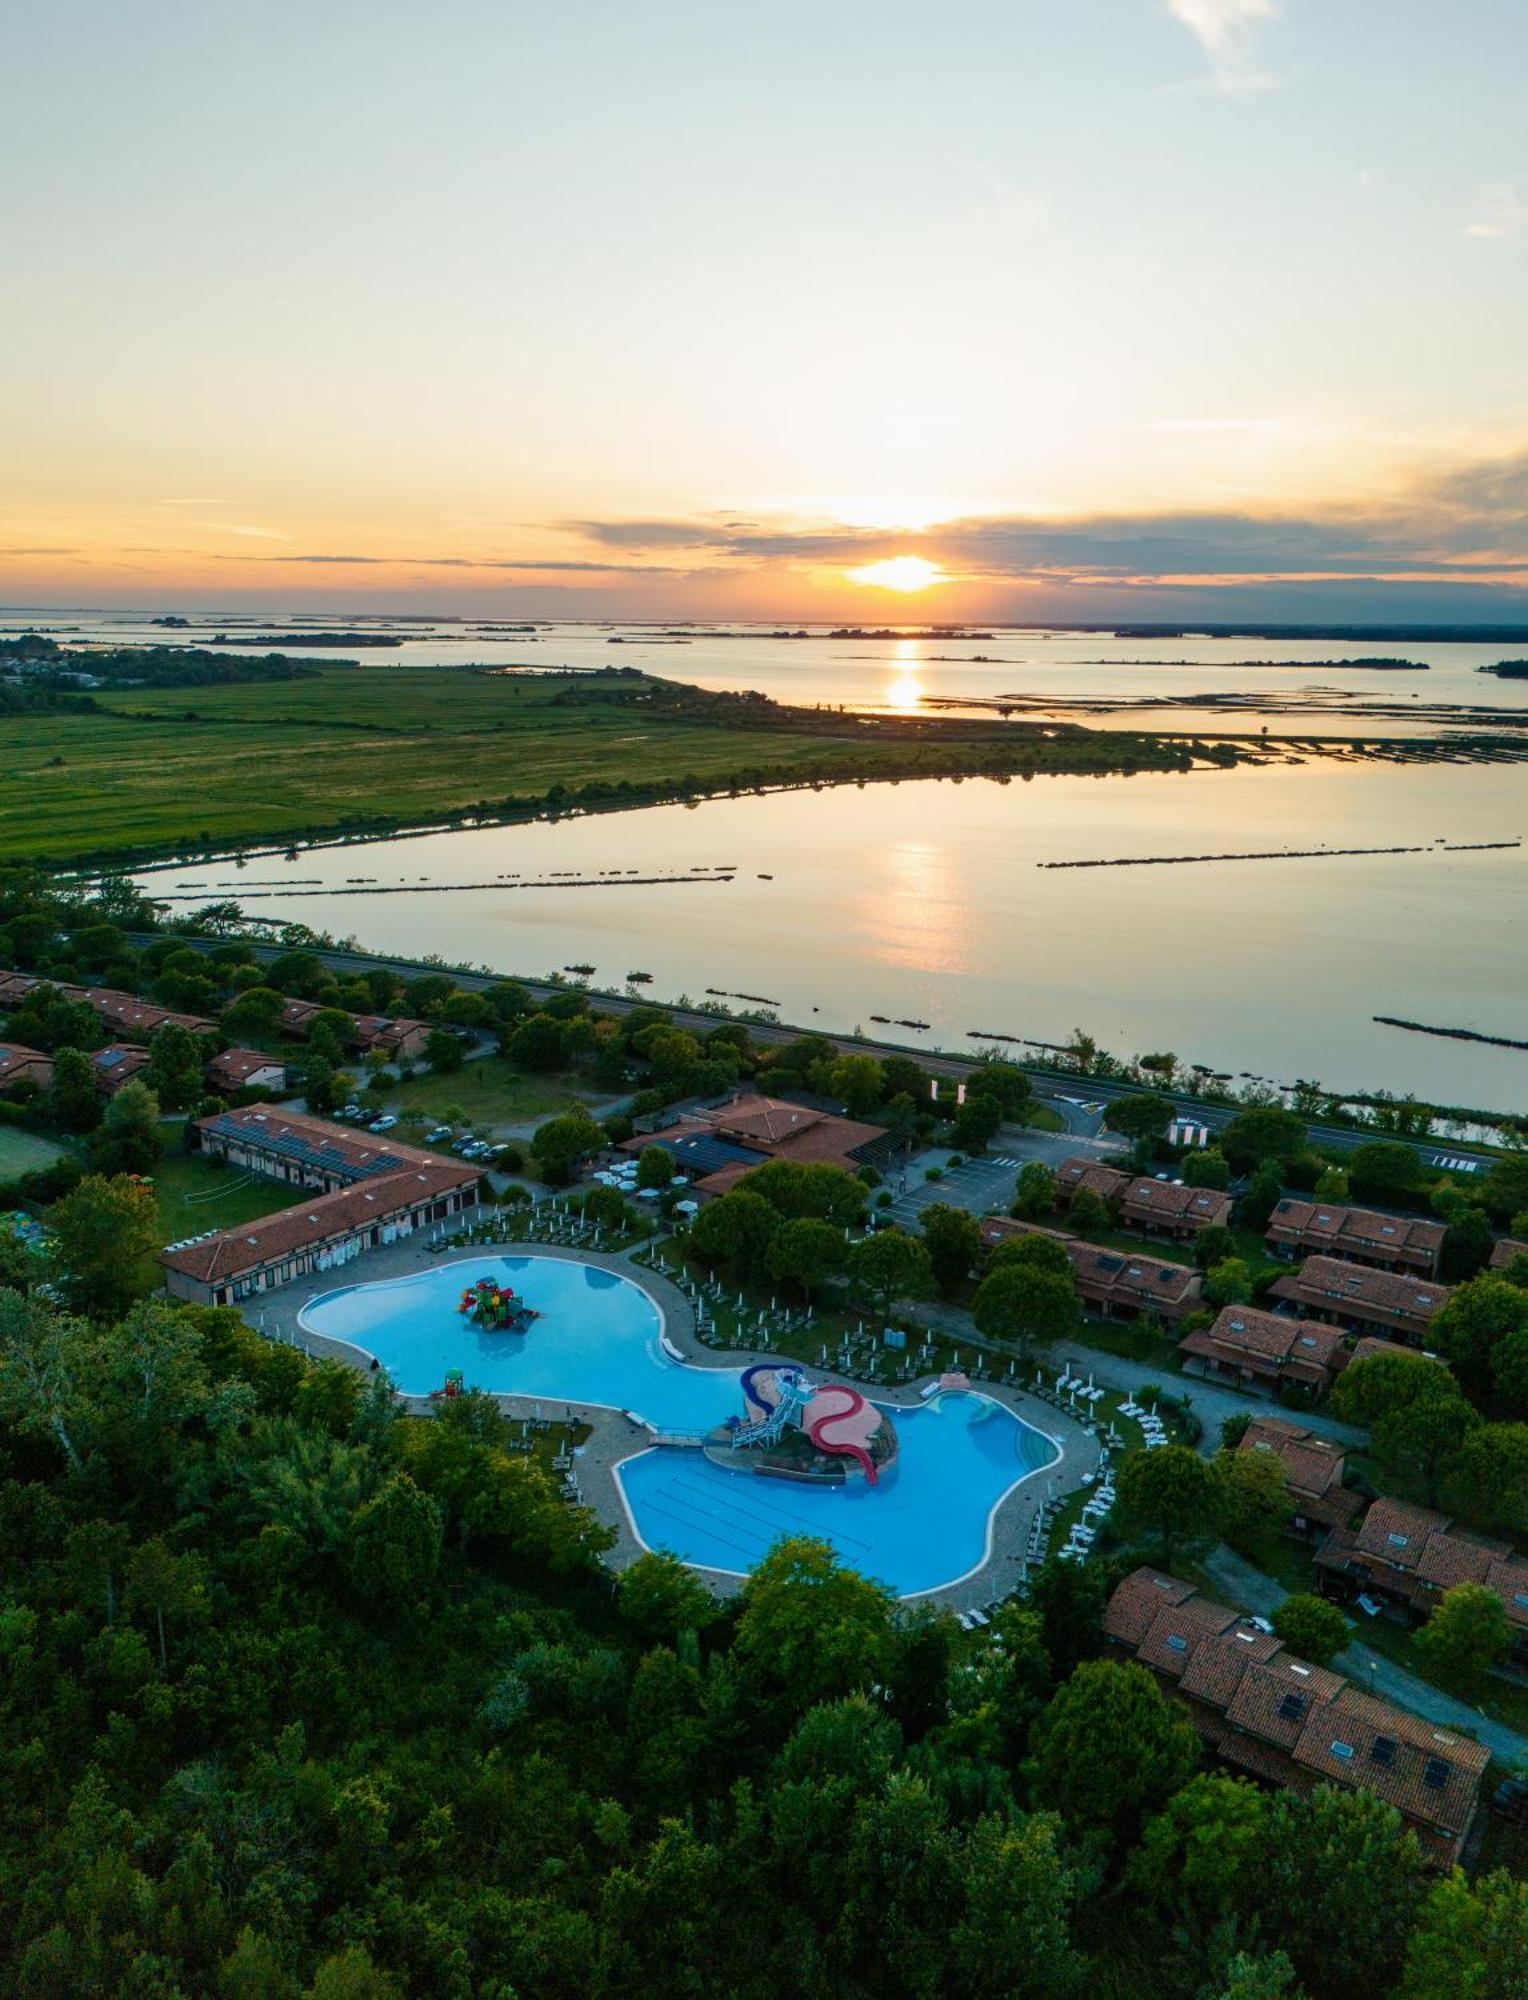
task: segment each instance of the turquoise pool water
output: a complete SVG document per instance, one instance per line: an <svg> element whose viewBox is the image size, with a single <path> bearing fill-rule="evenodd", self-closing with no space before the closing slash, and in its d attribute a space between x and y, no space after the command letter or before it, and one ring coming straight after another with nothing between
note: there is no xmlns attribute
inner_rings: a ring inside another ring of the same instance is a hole
<svg viewBox="0 0 1528 2000"><path fill-rule="evenodd" d="M615 1273L550 1257L486 1257L438 1266L404 1279L349 1287L317 1298L301 1314L307 1328L374 1354L403 1392L422 1395L441 1387L449 1370L461 1369L468 1386L547 1402L600 1405L633 1411L664 1431L701 1433L742 1408L738 1369L687 1366L663 1347L661 1312L645 1290ZM897 1463L874 1488L857 1479L841 1487L816 1487L717 1468L695 1451L660 1446L617 1467L616 1480L640 1541L700 1566L746 1574L782 1534L812 1534L830 1542L844 1560L907 1596L935 1589L978 1567L987 1554L989 1519L1005 1492L1059 1456L1051 1440L986 1396L945 1392L922 1407L893 1412L900 1439ZM484 1333L458 1312L462 1288L483 1275L516 1289L541 1315L526 1334Z"/></svg>

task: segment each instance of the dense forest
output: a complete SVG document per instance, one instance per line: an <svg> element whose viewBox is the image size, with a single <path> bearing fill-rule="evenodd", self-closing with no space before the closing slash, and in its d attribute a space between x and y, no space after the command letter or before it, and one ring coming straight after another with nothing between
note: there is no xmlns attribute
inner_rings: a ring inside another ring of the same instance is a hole
<svg viewBox="0 0 1528 2000"><path fill-rule="evenodd" d="M981 1636L894 1603L812 1542L783 1543L726 1607L675 1562L649 1556L615 1582L599 1562L605 1531L561 1499L489 1401L468 1395L430 1421L398 1417L383 1386L260 1340L234 1312L143 1302L109 1326L15 1290L0 1292L0 1542L5 1719L0 1888L10 1993L22 1996L494 1996L1055 1996L1090 1993L1352 2000L1502 2000L1523 1993L1528 1897L1505 1877L1434 1881L1393 1813L1368 1794L1275 1794L1202 1768L1195 1730L1144 1669L1097 1657L1104 1576L1060 1567Z"/></svg>

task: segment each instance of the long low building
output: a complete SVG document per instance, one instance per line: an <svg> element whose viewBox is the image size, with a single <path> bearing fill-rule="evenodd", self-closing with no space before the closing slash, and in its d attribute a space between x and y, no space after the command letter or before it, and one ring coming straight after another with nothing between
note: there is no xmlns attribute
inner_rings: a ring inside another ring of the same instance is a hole
<svg viewBox="0 0 1528 2000"><path fill-rule="evenodd" d="M1436 1866L1448 1868L1459 1859L1475 1816L1490 1753L1475 1741L1358 1690L1340 1673L1300 1661L1273 1635L1179 1579L1144 1566L1120 1582L1104 1611L1104 1632L1109 1641L1152 1670L1186 1705L1206 1745L1223 1761L1267 1782L1305 1792L1322 1783L1374 1793L1398 1810Z"/></svg>
<svg viewBox="0 0 1528 2000"><path fill-rule="evenodd" d="M210 1305L236 1304L299 1278L346 1265L368 1248L381 1247L478 1205L480 1175L468 1166L441 1160L422 1166L412 1165L313 1199L256 1222L230 1228L165 1250L161 1259L167 1289L173 1297Z"/></svg>
<svg viewBox="0 0 1528 2000"><path fill-rule="evenodd" d="M0 1044L0 1094L4 1094L25 1083L30 1083L45 1091L51 1083L53 1068L51 1057L42 1052L15 1044Z"/></svg>
<svg viewBox="0 0 1528 2000"><path fill-rule="evenodd" d="M1316 1395L1325 1395L1335 1377L1342 1334L1339 1328L1238 1304L1223 1307L1210 1327L1188 1334L1180 1343L1180 1352L1185 1358L1185 1372L1273 1393L1286 1386L1303 1388Z"/></svg>
<svg viewBox="0 0 1528 2000"><path fill-rule="evenodd" d="M887 1129L789 1101L749 1092L724 1105L684 1114L672 1124L623 1142L622 1150L636 1155L655 1145L669 1153L677 1169L691 1175L697 1193L715 1196L729 1191L747 1172L776 1159L803 1165L831 1165L852 1173L861 1166L883 1161L893 1141Z"/></svg>
<svg viewBox="0 0 1528 2000"><path fill-rule="evenodd" d="M331 1192L408 1167L440 1165L442 1156L407 1143L353 1129L282 1106L255 1104L215 1113L194 1122L198 1149L235 1165L306 1188Z"/></svg>
<svg viewBox="0 0 1528 2000"><path fill-rule="evenodd" d="M1264 1240L1271 1255L1290 1259L1319 1254L1388 1271L1411 1272L1430 1278L1437 1275L1445 1232L1444 1223L1417 1217L1406 1217L1353 1206L1290 1198L1279 1201L1271 1215Z"/></svg>
<svg viewBox="0 0 1528 2000"><path fill-rule="evenodd" d="M1278 1458L1284 1475L1286 1492L1294 1509L1290 1529L1300 1535L1350 1524L1364 1504L1359 1494L1345 1484L1346 1456L1342 1445L1297 1424L1269 1415L1253 1418L1237 1447L1242 1452L1270 1451Z"/></svg>
<svg viewBox="0 0 1528 2000"><path fill-rule="evenodd" d="M1360 1333L1399 1338L1409 1344L1418 1346L1426 1337L1433 1318L1450 1297L1450 1287L1409 1275L1381 1271L1323 1256L1308 1257L1299 1271L1279 1277L1270 1288L1270 1295L1293 1306L1303 1316L1326 1322Z"/></svg>
<svg viewBox="0 0 1528 2000"><path fill-rule="evenodd" d="M1105 1317L1132 1318L1150 1312L1171 1324L1202 1304L1203 1276L1197 1269L1150 1256L1105 1249L1069 1233L1010 1218L985 1217L980 1224L983 1244L989 1250L1018 1236L1043 1235L1061 1243L1069 1256L1081 1301L1086 1308Z"/></svg>
<svg viewBox="0 0 1528 2000"><path fill-rule="evenodd" d="M1462 1583L1483 1584L1501 1596L1513 1638L1514 1654L1528 1660L1528 1560L1517 1554L1510 1543L1462 1530L1450 1517L1430 1509L1389 1497L1376 1498L1359 1526L1337 1525L1314 1556L1324 1591L1344 1599L1363 1593L1385 1597L1418 1619L1426 1619L1447 1591Z"/></svg>
<svg viewBox="0 0 1528 2000"><path fill-rule="evenodd" d="M1093 1193L1115 1213L1123 1226L1187 1242L1207 1227L1228 1225L1232 1205L1229 1195L1220 1191L1195 1188L1165 1177L1137 1176L1080 1156L1065 1160L1057 1171L1057 1204L1068 1209L1079 1192Z"/></svg>

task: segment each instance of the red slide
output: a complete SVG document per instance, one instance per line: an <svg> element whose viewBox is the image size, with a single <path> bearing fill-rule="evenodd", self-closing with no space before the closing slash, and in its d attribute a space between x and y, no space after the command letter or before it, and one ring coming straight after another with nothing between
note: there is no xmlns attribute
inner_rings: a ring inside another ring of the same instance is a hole
<svg viewBox="0 0 1528 2000"><path fill-rule="evenodd" d="M873 1460L861 1439L879 1427L879 1414L873 1411L860 1393L843 1385L832 1385L821 1389L812 1401L818 1407L829 1397L842 1399L838 1407L813 1417L809 1409L808 1433L815 1447L826 1453L852 1456L857 1460L871 1485L876 1483L878 1475ZM831 1428L852 1423L860 1438L835 1440L825 1435Z"/></svg>

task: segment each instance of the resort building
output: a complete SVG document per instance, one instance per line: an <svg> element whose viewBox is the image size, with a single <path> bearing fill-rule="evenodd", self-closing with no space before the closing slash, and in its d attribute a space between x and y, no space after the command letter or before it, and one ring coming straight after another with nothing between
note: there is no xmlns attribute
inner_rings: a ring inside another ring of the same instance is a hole
<svg viewBox="0 0 1528 2000"><path fill-rule="evenodd" d="M347 1015L346 1036L361 1054L377 1050L397 1062L413 1061L422 1054L431 1030L430 1024L420 1020L371 1015ZM316 1018L323 1013L343 1012L314 1001L294 998L284 1001L279 1022L280 1032L289 1039L306 1040Z"/></svg>
<svg viewBox="0 0 1528 2000"><path fill-rule="evenodd" d="M1339 1329L1238 1304L1222 1307L1212 1326L1189 1334L1179 1343L1186 1373L1234 1383L1239 1387L1273 1393L1287 1387L1300 1387L1317 1396L1326 1394L1336 1373L1335 1356L1343 1338Z"/></svg>
<svg viewBox="0 0 1528 2000"><path fill-rule="evenodd" d="M1437 1275L1445 1231L1442 1222L1393 1215L1351 1206L1285 1198L1278 1203L1270 1219L1265 1240L1269 1253L1289 1260L1315 1254L1389 1271L1413 1272L1429 1278Z"/></svg>
<svg viewBox="0 0 1528 2000"><path fill-rule="evenodd" d="M1085 1191L1095 1194L1111 1208L1117 1208L1133 1178L1127 1173L1083 1157L1072 1157L1063 1162L1057 1171L1057 1206L1068 1207L1075 1194Z"/></svg>
<svg viewBox="0 0 1528 2000"><path fill-rule="evenodd" d="M1286 1490L1295 1510L1289 1527L1300 1535L1348 1525L1362 1508L1362 1498L1345 1484L1346 1457L1342 1446L1297 1424L1269 1416L1258 1416L1251 1421L1238 1447L1241 1452L1268 1451L1277 1455L1284 1473Z"/></svg>
<svg viewBox="0 0 1528 2000"><path fill-rule="evenodd" d="M1528 1257L1528 1242L1508 1237L1497 1240L1493 1248L1489 1262L1489 1269L1496 1271L1505 1270L1518 1257Z"/></svg>
<svg viewBox="0 0 1528 2000"><path fill-rule="evenodd" d="M985 1217L980 1224L983 1244L989 1250L1016 1236L1040 1234L1062 1243L1071 1261L1079 1297L1087 1310L1104 1317L1132 1318L1149 1312L1172 1324L1202 1304L1203 1276L1197 1269L1155 1258L1105 1249L1067 1233L1004 1217Z"/></svg>
<svg viewBox="0 0 1528 2000"><path fill-rule="evenodd" d="M160 1258L170 1296L211 1305L234 1304L304 1276L347 1265L366 1249L388 1244L478 1205L480 1175L469 1166L437 1159L424 1166L406 1166L283 1211L268 1218L224 1230L167 1249Z"/></svg>
<svg viewBox="0 0 1528 2000"><path fill-rule="evenodd" d="M215 1036L219 1032L217 1024L210 1020L157 1006L134 995L113 989L86 988L81 996L92 1006L105 1026L113 1032L145 1040L165 1026L177 1026L195 1034Z"/></svg>
<svg viewBox="0 0 1528 2000"><path fill-rule="evenodd" d="M1161 1234L1179 1241L1189 1241L1205 1228L1229 1226L1232 1207L1231 1197L1224 1191L1194 1188L1179 1182L1142 1177L1132 1180L1121 1202L1120 1218L1123 1225L1150 1234Z"/></svg>
<svg viewBox="0 0 1528 2000"><path fill-rule="evenodd" d="M1269 1783L1304 1791L1323 1783L1374 1793L1399 1810L1433 1864L1446 1869L1459 1859L1474 1819L1490 1754L1482 1745L1360 1691L1341 1674L1298 1660L1274 1636L1180 1580L1150 1568L1140 1568L1119 1584L1104 1611L1104 1633L1113 1644L1152 1670L1186 1705L1206 1745L1220 1760Z"/></svg>
<svg viewBox="0 0 1528 2000"><path fill-rule="evenodd" d="M1149 1176L1133 1177L1124 1171L1076 1156L1064 1162L1058 1170L1057 1204L1067 1209L1078 1192L1087 1191L1097 1195L1118 1216L1122 1226L1187 1241L1209 1226L1226 1226L1231 1214L1231 1199L1227 1193L1188 1187L1181 1182Z"/></svg>
<svg viewBox="0 0 1528 2000"><path fill-rule="evenodd" d="M39 1089L47 1089L51 1083L53 1066L49 1056L41 1052L15 1044L0 1044L0 1094L6 1094L27 1083L32 1083Z"/></svg>
<svg viewBox="0 0 1528 2000"><path fill-rule="evenodd" d="M364 1133L285 1107L257 1104L219 1112L194 1122L198 1150L251 1171L325 1193L398 1172L404 1168L442 1165L441 1156L417 1147Z"/></svg>
<svg viewBox="0 0 1528 2000"><path fill-rule="evenodd" d="M671 1154L677 1170L691 1175L696 1193L712 1196L729 1191L746 1173L776 1158L803 1165L828 1164L852 1173L864 1165L884 1161L894 1142L886 1129L787 1101L747 1093L722 1106L687 1112L673 1124L623 1142L621 1150L635 1155L656 1144Z"/></svg>
<svg viewBox="0 0 1528 2000"><path fill-rule="evenodd" d="M414 1019L356 1015L352 1017L352 1031L356 1046L363 1054L378 1051L397 1063L416 1061L423 1055L431 1030L430 1023Z"/></svg>
<svg viewBox="0 0 1528 2000"><path fill-rule="evenodd" d="M150 1059L148 1050L132 1044L112 1044L89 1054L97 1086L103 1095L111 1097L136 1078L147 1066Z"/></svg>
<svg viewBox="0 0 1528 2000"><path fill-rule="evenodd" d="M211 1059L206 1068L206 1081L212 1091L222 1094L232 1094L245 1089L255 1088L279 1091L285 1088L287 1076L286 1066L276 1058L256 1050L236 1048L227 1050Z"/></svg>
<svg viewBox="0 0 1528 2000"><path fill-rule="evenodd" d="M1301 1316L1325 1321L1356 1332L1394 1337L1418 1346L1426 1336L1432 1320L1451 1295L1448 1287L1407 1275L1385 1272L1323 1256L1308 1257L1299 1271L1276 1279L1269 1295L1292 1305Z"/></svg>
<svg viewBox="0 0 1528 2000"><path fill-rule="evenodd" d="M1420 1622L1426 1619L1446 1592L1464 1582L1483 1584L1501 1595L1512 1630L1515 1656L1528 1659L1528 1560L1517 1554L1508 1542L1473 1534L1440 1512L1384 1496L1374 1501L1358 1528L1335 1526L1314 1557L1324 1592L1346 1600L1361 1594L1382 1597Z"/></svg>

